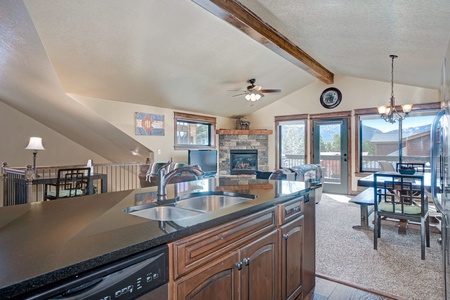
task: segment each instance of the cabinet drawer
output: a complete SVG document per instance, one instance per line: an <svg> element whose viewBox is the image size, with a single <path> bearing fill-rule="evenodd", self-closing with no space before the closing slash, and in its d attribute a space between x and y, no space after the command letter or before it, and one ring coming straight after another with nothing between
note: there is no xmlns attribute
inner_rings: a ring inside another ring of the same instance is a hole
<svg viewBox="0 0 450 300"><path fill-rule="evenodd" d="M290 221L294 219L302 214L303 206L303 202L304 196L297 198L278 205L277 204L278 225L280 225Z"/></svg>
<svg viewBox="0 0 450 300"><path fill-rule="evenodd" d="M267 231L275 228L275 206L268 209L227 223L213 228L192 236L187 237L172 243L173 257L174 261L173 266L173 274L175 279L188 272L207 263L223 254L238 248L241 245L245 243L250 239L262 234Z"/></svg>

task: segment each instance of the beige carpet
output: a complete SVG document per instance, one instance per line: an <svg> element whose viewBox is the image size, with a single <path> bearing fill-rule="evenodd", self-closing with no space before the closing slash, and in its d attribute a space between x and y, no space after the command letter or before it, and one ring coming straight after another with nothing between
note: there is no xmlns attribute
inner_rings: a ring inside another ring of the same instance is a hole
<svg viewBox="0 0 450 300"><path fill-rule="evenodd" d="M423 262L420 258L420 233L416 229L407 228L407 235L399 235L395 225L382 225L381 237L378 241L378 250L373 250L373 231L365 230L356 230L351 227L360 223L359 206L347 203L350 197L341 195L324 194L320 203L316 205L317 249L316 269L317 274L371 290L391 295L403 299L431 300L444 298L443 281L443 270L441 249L437 241L441 234L431 233L431 243L430 248L426 248L426 258Z"/></svg>

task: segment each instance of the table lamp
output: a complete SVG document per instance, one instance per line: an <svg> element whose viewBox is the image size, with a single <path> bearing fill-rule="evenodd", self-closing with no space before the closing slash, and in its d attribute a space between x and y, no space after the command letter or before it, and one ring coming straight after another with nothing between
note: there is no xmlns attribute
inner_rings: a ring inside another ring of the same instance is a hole
<svg viewBox="0 0 450 300"><path fill-rule="evenodd" d="M30 137L29 143L27 147L24 149L33 150L33 167L35 175L37 175L36 164L36 159L37 151L40 150L45 150L45 149L42 144L42 138L38 137Z"/></svg>

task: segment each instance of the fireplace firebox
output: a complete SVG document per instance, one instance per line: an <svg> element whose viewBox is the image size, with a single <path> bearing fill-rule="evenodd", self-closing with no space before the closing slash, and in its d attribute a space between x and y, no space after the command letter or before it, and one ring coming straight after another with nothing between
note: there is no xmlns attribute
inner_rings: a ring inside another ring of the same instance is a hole
<svg viewBox="0 0 450 300"><path fill-rule="evenodd" d="M258 149L234 149L236 150L230 149L230 175L249 174L255 174L258 169Z"/></svg>

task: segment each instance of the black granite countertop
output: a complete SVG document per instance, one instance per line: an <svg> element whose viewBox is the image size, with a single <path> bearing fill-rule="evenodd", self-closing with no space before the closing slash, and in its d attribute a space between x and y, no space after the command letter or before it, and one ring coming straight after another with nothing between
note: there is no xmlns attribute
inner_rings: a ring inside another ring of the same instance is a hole
<svg viewBox="0 0 450 300"><path fill-rule="evenodd" d="M155 202L156 188L147 188L29 204L4 207L0 208L0 299L9 298L48 284L54 282L155 247L277 204L300 196L309 191L309 183L289 181L273 181L258 179L227 177L225 178L213 178L189 182L185 182L167 186L168 199L193 192L212 191L224 191L253 194L259 196L255 199L231 206L178 222L176 227L169 223L151 220L124 213L124 208Z"/></svg>

